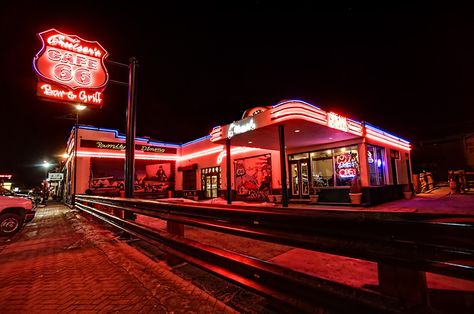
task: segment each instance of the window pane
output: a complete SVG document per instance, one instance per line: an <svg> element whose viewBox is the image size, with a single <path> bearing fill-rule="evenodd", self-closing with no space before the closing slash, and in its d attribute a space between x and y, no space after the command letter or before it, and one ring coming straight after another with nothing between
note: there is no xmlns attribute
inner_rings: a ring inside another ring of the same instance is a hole
<svg viewBox="0 0 474 314"><path fill-rule="evenodd" d="M299 195L299 185L298 170L297 165L296 163L290 165L291 178L292 188L292 194L295 195Z"/></svg>
<svg viewBox="0 0 474 314"><path fill-rule="evenodd" d="M307 159L309 158L309 154L307 153L303 153L299 154L291 155L289 157L289 160L296 160L303 159Z"/></svg>
<svg viewBox="0 0 474 314"><path fill-rule="evenodd" d="M314 160L319 159L323 159L332 158L332 150L328 149L328 150L313 152L311 154L311 158Z"/></svg>
<svg viewBox="0 0 474 314"><path fill-rule="evenodd" d="M333 186L334 184L333 180L334 176L333 165L333 161L332 156L324 159L312 160L312 179L315 185L320 187L329 186Z"/></svg>
<svg viewBox="0 0 474 314"><path fill-rule="evenodd" d="M367 148L367 157L369 173L369 177L370 185L381 185L385 184L384 174L385 170L384 148L368 145Z"/></svg>
<svg viewBox="0 0 474 314"><path fill-rule="evenodd" d="M309 187L308 168L308 163L306 162L301 162L301 176L302 192L301 190L302 195L309 195Z"/></svg>

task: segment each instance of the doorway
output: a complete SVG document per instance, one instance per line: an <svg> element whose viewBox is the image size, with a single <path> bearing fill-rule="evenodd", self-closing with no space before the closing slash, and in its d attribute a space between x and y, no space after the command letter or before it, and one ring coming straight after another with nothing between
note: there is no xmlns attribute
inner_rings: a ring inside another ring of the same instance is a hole
<svg viewBox="0 0 474 314"><path fill-rule="evenodd" d="M290 185L290 198L299 199L305 198L309 198L309 189L310 185L309 178L309 159L302 159L300 160L289 161L290 175L291 184Z"/></svg>
<svg viewBox="0 0 474 314"><path fill-rule="evenodd" d="M214 167L201 169L202 191L203 189L204 198L209 199L218 197L218 193L220 188L220 178L221 170L219 165L218 167Z"/></svg>

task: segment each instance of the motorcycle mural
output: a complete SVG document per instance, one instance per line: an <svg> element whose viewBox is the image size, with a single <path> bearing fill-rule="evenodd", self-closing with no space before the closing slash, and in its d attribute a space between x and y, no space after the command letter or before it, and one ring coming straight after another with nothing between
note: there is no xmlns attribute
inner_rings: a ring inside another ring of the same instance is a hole
<svg viewBox="0 0 474 314"><path fill-rule="evenodd" d="M271 191L271 153L263 155L240 159L235 160L235 182L237 197L242 199L263 201L267 200L268 196Z"/></svg>

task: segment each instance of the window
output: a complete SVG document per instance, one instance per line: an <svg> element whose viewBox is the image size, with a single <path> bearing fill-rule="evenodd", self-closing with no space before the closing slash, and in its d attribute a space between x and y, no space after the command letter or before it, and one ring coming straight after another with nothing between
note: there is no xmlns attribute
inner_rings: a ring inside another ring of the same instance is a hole
<svg viewBox="0 0 474 314"><path fill-rule="evenodd" d="M186 191L192 190L196 190L196 170L194 169L190 169L192 170L183 170L182 174L183 176L183 190Z"/></svg>
<svg viewBox="0 0 474 314"><path fill-rule="evenodd" d="M354 176L360 172L359 160L357 146L351 146L347 147L344 147L313 152L310 154L311 160L311 178L314 186L325 187L350 185L350 182Z"/></svg>
<svg viewBox="0 0 474 314"><path fill-rule="evenodd" d="M345 147L339 148L334 150L334 154L336 177L336 186L343 186L350 185L352 179L360 172L359 161L358 155L357 146L351 146L349 147Z"/></svg>
<svg viewBox="0 0 474 314"><path fill-rule="evenodd" d="M314 182L314 186L322 187L334 185L334 175L333 158L332 149L321 151L311 153L311 163L312 181Z"/></svg>
<svg viewBox="0 0 474 314"><path fill-rule="evenodd" d="M390 158L391 162L392 176L393 184L398 184L397 161L398 159L398 161L400 160L400 156L399 151L394 150L390 149Z"/></svg>
<svg viewBox="0 0 474 314"><path fill-rule="evenodd" d="M369 173L369 177L370 185L381 185L385 184L385 169L386 165L385 160L385 152L384 148L379 147L370 145L367 145L367 158Z"/></svg>

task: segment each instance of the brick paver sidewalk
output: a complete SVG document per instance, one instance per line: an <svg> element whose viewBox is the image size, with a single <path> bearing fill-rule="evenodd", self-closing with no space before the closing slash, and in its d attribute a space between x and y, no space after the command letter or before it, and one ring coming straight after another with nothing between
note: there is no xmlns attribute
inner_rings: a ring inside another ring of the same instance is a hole
<svg viewBox="0 0 474 314"><path fill-rule="evenodd" d="M99 228L66 206L55 204L38 209L36 218L10 241L0 240L0 313L13 313L99 312L156 313L235 313L235 311L193 285L172 273L166 264L153 261L135 249L114 239L110 232Z"/></svg>

